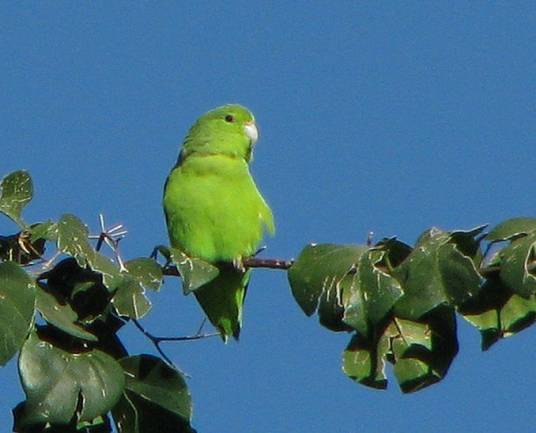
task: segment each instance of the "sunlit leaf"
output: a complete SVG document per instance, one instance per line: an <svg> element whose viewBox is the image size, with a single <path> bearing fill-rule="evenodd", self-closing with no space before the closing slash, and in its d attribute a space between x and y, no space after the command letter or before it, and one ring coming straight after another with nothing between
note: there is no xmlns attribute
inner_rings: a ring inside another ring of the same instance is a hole
<svg viewBox="0 0 536 433"><path fill-rule="evenodd" d="M22 345L32 325L34 312L35 300L35 287L33 282L26 272L13 262L0 263L0 365L4 365L12 358Z"/></svg>
<svg viewBox="0 0 536 433"><path fill-rule="evenodd" d="M112 302L117 313L121 316L138 319L146 315L151 310L151 303L145 295L145 291L138 280L129 274L124 273L122 277L122 282L117 285L117 289L112 298Z"/></svg>
<svg viewBox="0 0 536 433"><path fill-rule="evenodd" d="M500 264L500 278L513 292L525 298L528 298L536 294L536 276L529 272L528 266L530 262L533 262L536 256L535 252L536 244L536 234L532 234L522 238L512 241L510 245L501 250L500 255L501 259Z"/></svg>
<svg viewBox="0 0 536 433"><path fill-rule="evenodd" d="M158 290L162 283L163 274L160 265L155 260L146 258L138 258L126 262L125 266L129 274L138 280L140 284L149 289Z"/></svg>
<svg viewBox="0 0 536 433"><path fill-rule="evenodd" d="M495 242L499 241L512 240L523 236L529 233L536 231L536 218L512 218L501 223L492 229L485 239L490 242Z"/></svg>
<svg viewBox="0 0 536 433"><path fill-rule="evenodd" d="M31 201L33 194L33 184L30 175L25 171L16 171L3 178L0 184L0 212L5 214L22 227L21 210Z"/></svg>
<svg viewBox="0 0 536 433"><path fill-rule="evenodd" d="M188 294L211 281L218 276L219 272L218 268L204 261L197 258L191 258L175 248L170 248L172 262L175 264L181 276L183 285L183 290L185 294Z"/></svg>

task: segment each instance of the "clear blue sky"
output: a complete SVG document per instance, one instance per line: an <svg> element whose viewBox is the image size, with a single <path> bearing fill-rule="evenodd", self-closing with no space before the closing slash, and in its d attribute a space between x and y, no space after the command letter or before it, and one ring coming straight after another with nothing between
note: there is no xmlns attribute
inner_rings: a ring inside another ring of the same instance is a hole
<svg viewBox="0 0 536 433"><path fill-rule="evenodd" d="M396 235L411 244L426 227L470 228L481 223L496 223L513 216L536 216L536 4L532 2L358 2L331 1L217 2L1 2L0 7L0 175L22 167L32 172L37 195L26 213L29 220L56 218L64 212L76 213L96 231L98 212L104 212L110 223L124 223L131 233L122 246L125 257L146 256L154 245L167 242L161 207L161 188L189 125L204 111L227 102L239 102L253 109L262 130L252 170L276 217L277 237L267 240L267 256L291 258L308 242L363 242L370 230L380 237ZM535 329L529 329L481 354L478 331L459 320L460 352L444 382L413 395L402 395L394 384L382 393L352 383L340 370L341 353L350 337L329 332L303 315L291 297L283 272L260 270L254 274L246 302L245 325L240 343L225 346L216 340L167 345L168 355L188 373L195 406L193 423L200 433L410 432L533 433L535 426ZM202 316L193 299L181 296L178 280L169 280L154 299L154 309L144 324L156 334L183 335L194 332ZM5 432L11 424L11 407L22 399L14 361L0 372L0 424ZM152 346L132 330L122 333L132 353L151 352ZM10 223L0 219L0 234L15 230Z"/></svg>

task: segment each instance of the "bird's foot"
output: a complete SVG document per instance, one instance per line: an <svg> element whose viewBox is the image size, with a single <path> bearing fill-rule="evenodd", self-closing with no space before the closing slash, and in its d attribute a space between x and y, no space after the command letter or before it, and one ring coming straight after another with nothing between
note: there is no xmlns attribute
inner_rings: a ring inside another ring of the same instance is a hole
<svg viewBox="0 0 536 433"><path fill-rule="evenodd" d="M234 259L233 259L232 263L234 268L242 272L245 272L246 269L243 262L243 258L242 257L238 257Z"/></svg>

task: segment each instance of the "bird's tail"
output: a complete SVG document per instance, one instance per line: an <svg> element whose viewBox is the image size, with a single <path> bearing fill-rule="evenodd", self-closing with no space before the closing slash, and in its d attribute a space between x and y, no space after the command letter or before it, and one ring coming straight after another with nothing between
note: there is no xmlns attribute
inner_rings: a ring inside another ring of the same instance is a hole
<svg viewBox="0 0 536 433"><path fill-rule="evenodd" d="M197 299L211 323L218 329L225 343L231 336L238 340L242 323L242 317L243 305L250 276L250 271L239 270L228 264L222 264L218 266L220 271L219 275L213 280L207 284L195 290L194 292Z"/></svg>

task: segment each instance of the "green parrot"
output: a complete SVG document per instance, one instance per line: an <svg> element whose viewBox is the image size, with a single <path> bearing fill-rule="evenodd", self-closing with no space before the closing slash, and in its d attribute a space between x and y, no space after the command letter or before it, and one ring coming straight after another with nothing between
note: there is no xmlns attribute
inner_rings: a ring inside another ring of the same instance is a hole
<svg viewBox="0 0 536 433"><path fill-rule="evenodd" d="M258 249L265 230L273 234L275 229L271 210L259 192L249 170L253 147L258 138L258 132L253 114L245 107L235 104L229 104L214 109L201 116L191 128L184 141L177 162L168 177L164 189L163 203L171 246L177 248L190 257L199 258L219 268L219 275L213 280L193 292L211 323L218 329L225 342L231 336L238 340L242 322L242 310L250 274L242 265L242 259L252 256Z"/></svg>

